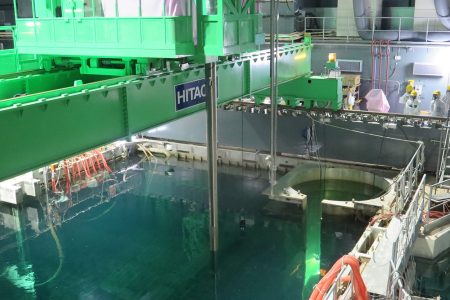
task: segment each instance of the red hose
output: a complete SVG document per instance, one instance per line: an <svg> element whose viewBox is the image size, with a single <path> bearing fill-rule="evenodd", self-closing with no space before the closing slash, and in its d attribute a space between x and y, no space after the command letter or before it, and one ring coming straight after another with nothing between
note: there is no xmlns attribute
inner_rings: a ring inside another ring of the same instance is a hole
<svg viewBox="0 0 450 300"><path fill-rule="evenodd" d="M72 173L72 178L75 179L76 179L76 171L75 164L72 160L72 171L71 169Z"/></svg>
<svg viewBox="0 0 450 300"><path fill-rule="evenodd" d="M81 161L86 175L89 179L91 177L89 169L89 165L88 165L86 160L84 159Z"/></svg>
<svg viewBox="0 0 450 300"><path fill-rule="evenodd" d="M71 186L71 182L69 169L67 163L65 159L64 161L64 166L66 181L66 194L70 194Z"/></svg>
<svg viewBox="0 0 450 300"><path fill-rule="evenodd" d="M51 183L52 191L56 193L57 191L56 182L56 180L55 176L56 178L55 166L53 165L50 166L51 174Z"/></svg>
<svg viewBox="0 0 450 300"><path fill-rule="evenodd" d="M56 182L55 178L52 178L51 183L52 187L52 191L55 193L57 192Z"/></svg>
<svg viewBox="0 0 450 300"><path fill-rule="evenodd" d="M437 219L447 215L448 213L443 212L439 211L430 211L429 213L429 217L435 219Z"/></svg>
<svg viewBox="0 0 450 300"><path fill-rule="evenodd" d="M373 90L375 87L374 77L375 73L375 53L374 42L372 39L371 46L371 52L372 60L371 77L371 86Z"/></svg>
<svg viewBox="0 0 450 300"><path fill-rule="evenodd" d="M389 77L390 61L390 40L386 41L386 68L385 85L385 92L387 98L388 89L387 91Z"/></svg>
<svg viewBox="0 0 450 300"><path fill-rule="evenodd" d="M388 213L380 214L382 215L377 215L371 218L369 222L369 225L372 226L379 220L387 220L393 217L394 214L389 212Z"/></svg>
<svg viewBox="0 0 450 300"><path fill-rule="evenodd" d="M379 53L378 54L379 58L378 63L378 84L377 88L380 89L381 89L382 68L383 53L383 49L382 47L383 41L380 40L378 45L379 49Z"/></svg>
<svg viewBox="0 0 450 300"><path fill-rule="evenodd" d="M94 173L97 174L97 172L94 161L93 160L92 156L89 156L89 163L92 168Z"/></svg>
<svg viewBox="0 0 450 300"><path fill-rule="evenodd" d="M99 160L98 155L95 151L95 154L93 151L92 155L93 153L93 157L97 165L98 170L101 170L102 168L102 166Z"/></svg>
<svg viewBox="0 0 450 300"><path fill-rule="evenodd" d="M77 168L78 174L79 179L81 180L82 177L81 176L80 160L77 158L75 163Z"/></svg>
<svg viewBox="0 0 450 300"><path fill-rule="evenodd" d="M322 300L325 295L331 287L337 276L342 269L344 265L348 265L352 268L353 278L354 299L359 300L367 300L369 299L366 287L360 273L359 264L358 259L353 256L349 255L345 255L335 263L328 273L327 273L315 287L309 299L310 300ZM344 279L348 279L345 275Z"/></svg>
<svg viewBox="0 0 450 300"><path fill-rule="evenodd" d="M101 152L97 150L95 150L95 151L100 158L103 163L105 169L110 173L112 172L112 171L108 165L106 160Z"/></svg>

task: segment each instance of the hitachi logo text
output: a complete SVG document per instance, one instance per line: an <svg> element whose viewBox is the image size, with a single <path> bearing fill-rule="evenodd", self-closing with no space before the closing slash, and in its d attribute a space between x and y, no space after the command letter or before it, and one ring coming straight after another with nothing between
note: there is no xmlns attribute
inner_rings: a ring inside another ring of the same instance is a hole
<svg viewBox="0 0 450 300"><path fill-rule="evenodd" d="M180 84L175 86L175 100L176 112L196 105L201 104L206 102L206 95L207 93L206 80L204 79L194 81Z"/></svg>
<svg viewBox="0 0 450 300"><path fill-rule="evenodd" d="M192 101L196 102L201 99L205 97L206 97L206 84L202 84L204 85L189 88L187 89L177 91L177 105L179 105L182 103L190 102Z"/></svg>

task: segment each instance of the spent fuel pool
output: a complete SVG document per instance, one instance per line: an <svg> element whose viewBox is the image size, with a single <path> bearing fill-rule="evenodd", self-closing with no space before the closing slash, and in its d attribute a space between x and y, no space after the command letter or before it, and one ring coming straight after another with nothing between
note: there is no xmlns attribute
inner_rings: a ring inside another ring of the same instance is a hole
<svg viewBox="0 0 450 300"><path fill-rule="evenodd" d="M101 185L84 192L80 191L70 199L62 197L49 206L44 200L28 199L18 208L3 204L0 208L0 299L301 299L306 270L305 258L306 252L305 214L295 205L270 200L261 193L269 186L265 174L236 167L223 167L219 174L219 252L214 256L210 253L207 172L195 167L146 164L141 169L137 168L127 175L114 197L105 196L105 187ZM356 220L354 216L332 216L324 215L316 237L321 243L320 267L326 270L340 257L351 250L368 223ZM124 179L124 175L119 173L117 181Z"/></svg>

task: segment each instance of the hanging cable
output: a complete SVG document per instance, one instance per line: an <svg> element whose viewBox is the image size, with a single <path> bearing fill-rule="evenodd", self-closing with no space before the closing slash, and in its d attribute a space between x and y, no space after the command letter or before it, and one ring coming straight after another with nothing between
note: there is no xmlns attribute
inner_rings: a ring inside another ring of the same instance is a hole
<svg viewBox="0 0 450 300"><path fill-rule="evenodd" d="M59 261L57 270L55 272L50 278L43 282L34 284L36 287L41 286L42 286L49 283L55 279L56 278L57 278L62 269L64 261L64 256L61 244L51 220L49 218L48 222L48 226L51 234L53 238L57 249L58 257L58 261Z"/></svg>
<svg viewBox="0 0 450 300"><path fill-rule="evenodd" d="M64 256L62 246L56 232L52 221L49 214L48 216L47 214L47 223L51 234L56 246L58 255L58 267L54 274L48 279L45 281L40 283L36 283L35 285L36 287L44 285L49 283L58 277L59 273L61 272L64 261ZM46 199L47 208L51 210L49 206L48 189L48 181L47 176L48 168L44 168L43 172L44 180L44 185L45 189Z"/></svg>

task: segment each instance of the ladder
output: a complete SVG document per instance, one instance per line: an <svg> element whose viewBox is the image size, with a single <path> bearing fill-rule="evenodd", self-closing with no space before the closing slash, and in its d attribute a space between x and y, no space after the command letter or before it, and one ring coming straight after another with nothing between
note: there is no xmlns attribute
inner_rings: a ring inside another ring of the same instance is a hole
<svg viewBox="0 0 450 300"><path fill-rule="evenodd" d="M441 183L446 180L450 179L450 155L449 151L450 147L450 110L448 115L446 123L443 127L441 132L438 168L436 175L436 182Z"/></svg>

